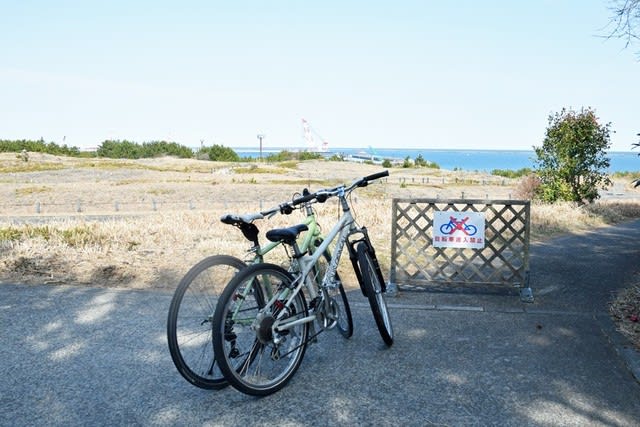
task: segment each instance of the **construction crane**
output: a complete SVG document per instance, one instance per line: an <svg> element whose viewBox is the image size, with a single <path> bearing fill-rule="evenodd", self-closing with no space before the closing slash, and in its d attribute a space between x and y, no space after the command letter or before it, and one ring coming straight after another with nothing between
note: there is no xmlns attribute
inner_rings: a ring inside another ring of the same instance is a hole
<svg viewBox="0 0 640 427"><path fill-rule="evenodd" d="M302 117L303 137L306 143L307 151L314 152L328 152L329 150L328 142L322 138L317 131L316 131L309 125L308 121L303 118ZM315 142L314 135L321 141L317 143Z"/></svg>

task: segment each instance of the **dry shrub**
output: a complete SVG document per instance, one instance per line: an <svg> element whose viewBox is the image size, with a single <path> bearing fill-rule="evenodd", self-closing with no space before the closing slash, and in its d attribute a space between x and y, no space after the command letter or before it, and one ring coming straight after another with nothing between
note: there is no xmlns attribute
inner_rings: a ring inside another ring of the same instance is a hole
<svg viewBox="0 0 640 427"><path fill-rule="evenodd" d="M514 194L517 199L528 200L533 200L538 192L540 187L541 183L540 179L534 174L530 174L522 178L516 188Z"/></svg>
<svg viewBox="0 0 640 427"><path fill-rule="evenodd" d="M640 202L633 200L627 201L613 201L599 202L588 205L585 208L593 214L601 218L606 224L614 224L629 219L640 218Z"/></svg>
<svg viewBox="0 0 640 427"><path fill-rule="evenodd" d="M217 220L223 213L190 212L155 214L93 222L81 219L49 222L46 226L20 225L0 228L0 239L6 248L0 261L0 280L7 282L34 283L50 282L152 288L174 288L189 268L204 257L216 254L230 254L246 260L250 255L246 253L250 245L240 231ZM359 223L367 225L374 243L381 253L383 268L388 269L388 258L390 235L390 201L370 201L360 198L352 204ZM256 222L261 231L261 242L266 243L264 233L271 228L284 227L300 223L304 220L304 211L296 211L290 215L280 215ZM338 219L340 211L336 203L315 204L322 233L327 234ZM285 249L277 248L267 255L267 260L280 264L288 262ZM244 213L229 207L228 212ZM347 257L343 257L343 267L348 264ZM13 239L3 241L2 236Z"/></svg>
<svg viewBox="0 0 640 427"><path fill-rule="evenodd" d="M615 299L610 304L609 310L618 329L621 333L629 338L636 348L640 349L640 284L635 284L619 292Z"/></svg>
<svg viewBox="0 0 640 427"><path fill-rule="evenodd" d="M531 233L533 239L542 239L565 233L578 233L588 231L594 228L617 223L631 219L640 218L640 202L636 201L620 202L603 201L586 205L580 205L570 202L557 202L553 204L533 203L531 209Z"/></svg>

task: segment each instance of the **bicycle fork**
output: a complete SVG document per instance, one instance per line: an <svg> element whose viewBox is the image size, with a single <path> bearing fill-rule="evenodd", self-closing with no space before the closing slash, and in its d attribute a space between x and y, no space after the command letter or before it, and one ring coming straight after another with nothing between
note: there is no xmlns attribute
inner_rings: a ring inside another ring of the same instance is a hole
<svg viewBox="0 0 640 427"><path fill-rule="evenodd" d="M366 244L373 264L374 272L378 277L382 287L381 291L386 292L386 283L383 277L379 263L373 245L372 245L369 237L367 228L363 226L359 229L353 230L351 234L362 234L361 238L349 242L348 248L349 252L349 257L356 275L357 280L362 292L363 296L367 296L364 288L362 272L358 263L358 261L356 245L362 242Z"/></svg>

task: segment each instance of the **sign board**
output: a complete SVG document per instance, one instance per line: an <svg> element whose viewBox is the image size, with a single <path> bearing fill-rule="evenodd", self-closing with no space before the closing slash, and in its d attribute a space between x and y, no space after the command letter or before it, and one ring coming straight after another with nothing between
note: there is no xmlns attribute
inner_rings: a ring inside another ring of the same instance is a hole
<svg viewBox="0 0 640 427"><path fill-rule="evenodd" d="M433 235L433 247L440 247L483 249L485 245L485 217L483 213L475 212L441 211L434 212Z"/></svg>

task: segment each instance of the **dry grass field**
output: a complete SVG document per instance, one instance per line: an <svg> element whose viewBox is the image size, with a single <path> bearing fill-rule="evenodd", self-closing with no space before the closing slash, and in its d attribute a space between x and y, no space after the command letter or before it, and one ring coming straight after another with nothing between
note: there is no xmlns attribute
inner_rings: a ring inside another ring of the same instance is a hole
<svg viewBox="0 0 640 427"><path fill-rule="evenodd" d="M381 166L320 160L300 162L230 164L168 158L144 160L78 159L31 153L27 163L11 153L0 153L0 283L48 284L70 284L114 287L172 289L191 266L207 255L225 253L244 258L248 244L239 231L218 221L224 213L247 213L274 206L307 188L314 190L346 182L381 170ZM368 226L385 272L390 266L391 206L393 197L426 198L506 199L517 198L519 181L473 172L392 168L389 178L356 192L353 200L357 222ZM578 207L572 204L532 205L532 240L541 240L563 233L576 233L640 216L640 191L623 182L615 182L625 197L604 200L589 206ZM640 343L637 315L640 305L637 285L624 293L612 305L612 310L621 330ZM302 221L300 211L289 216L278 215L258 223L261 231ZM317 206L320 221L328 230L340 212L335 202ZM346 285L353 284L347 266L343 265L341 272ZM286 259L284 251L272 255L271 260L282 261Z"/></svg>

